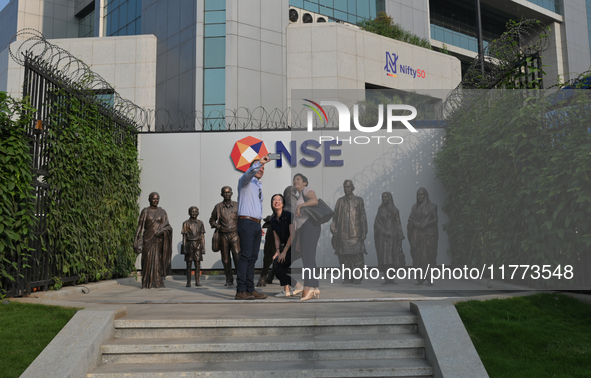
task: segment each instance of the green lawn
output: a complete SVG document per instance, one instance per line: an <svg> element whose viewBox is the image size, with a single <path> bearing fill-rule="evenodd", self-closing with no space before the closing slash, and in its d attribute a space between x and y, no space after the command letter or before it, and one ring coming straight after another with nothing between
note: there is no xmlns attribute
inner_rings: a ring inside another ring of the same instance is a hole
<svg viewBox="0 0 591 378"><path fill-rule="evenodd" d="M18 378L74 315L77 309L13 302L6 304L0 304L0 378Z"/></svg>
<svg viewBox="0 0 591 378"><path fill-rule="evenodd" d="M517 377L521 378L560 377L591 377L591 306L570 297L558 294L538 294L538 295L481 301L459 302L456 307L488 373L491 378Z"/></svg>

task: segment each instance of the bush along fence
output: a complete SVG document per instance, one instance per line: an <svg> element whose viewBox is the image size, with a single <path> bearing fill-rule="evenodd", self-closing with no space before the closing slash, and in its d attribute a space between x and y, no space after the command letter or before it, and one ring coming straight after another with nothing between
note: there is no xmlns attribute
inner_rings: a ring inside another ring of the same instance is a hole
<svg viewBox="0 0 591 378"><path fill-rule="evenodd" d="M9 130L15 141L11 147L3 139L2 148L12 148L18 156L18 170L23 172L20 180L9 193L12 197L4 195L1 225L5 224L1 236L0 295L18 296L28 294L35 288L46 290L51 286L59 287L66 282L84 282L129 275L134 268L135 255L132 248L132 243L139 210L137 200L140 192L137 147L137 135L138 125L113 108L111 99L113 91L87 89L93 80L91 71L79 81L73 82L41 58L28 53L24 58L25 74L23 97L29 99L34 109L20 112ZM16 163L0 161L1 174L8 176ZM5 216L4 206L12 200L12 212Z"/></svg>
<svg viewBox="0 0 591 378"><path fill-rule="evenodd" d="M507 32L488 46L475 60L459 85L448 97L441 108L446 120L446 142L435 158L438 176L447 190L447 197L443 208L450 220L444 227L448 234L454 265L484 266L493 264L497 267L509 264L547 266L539 276L532 270L524 275L525 268L520 269L518 283L525 283L535 287L570 288L591 286L591 124L590 91L577 89L577 83L587 83L589 75L579 77L571 83L542 91L543 67L540 54L548 47L547 30L536 20L525 20L518 23L509 22ZM573 266L573 274L564 275L566 265ZM500 271L495 269L493 278L500 278Z"/></svg>
<svg viewBox="0 0 591 378"><path fill-rule="evenodd" d="M444 227L448 234L454 264L477 266L509 264L549 265L553 275L537 279L529 273L524 278L536 287L570 288L591 286L591 128L591 92L571 90L566 97L563 90L551 96L541 91L479 91L480 100L459 109L447 122L446 143L436 158L437 173L448 192L444 209L450 220ZM565 265L573 266L574 275L563 276ZM523 269L518 273L521 280Z"/></svg>

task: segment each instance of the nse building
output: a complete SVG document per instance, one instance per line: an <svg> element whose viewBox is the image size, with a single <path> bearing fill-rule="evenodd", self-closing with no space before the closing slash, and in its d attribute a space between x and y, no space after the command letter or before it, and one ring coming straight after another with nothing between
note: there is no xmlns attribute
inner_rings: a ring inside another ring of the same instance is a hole
<svg viewBox="0 0 591 378"><path fill-rule="evenodd" d="M281 161L269 163L263 180L265 215L271 215L270 200L273 193L282 193L295 173L301 172L309 178L311 187L332 207L343 194L342 184L345 179L353 179L357 195L364 199L368 222L366 265L377 265L372 237L374 220L383 191L391 192L405 225L419 187L427 188L431 200L441 208L446 194L435 178L432 155L443 145L443 128L419 128L416 133L404 127L390 130L385 126L373 133L359 132L353 125L347 135L325 126L339 114L334 106L322 106L322 101L339 99L348 106L368 99L375 90L390 90L390 97L412 92L424 97L436 107L461 80L462 74L477 53L474 1L314 0L208 0L200 1L126 0L11 0L0 12L0 89L16 97L22 96L23 68L10 58L9 49L14 52L31 34L23 33L12 39L19 30L30 28L40 32L50 42L85 62L123 97L152 113L140 136L141 207L148 206L147 193L158 191L174 231L173 269L185 269L180 250L180 227L190 206L198 205L209 243L212 232L206 225L214 205L222 200L220 189L225 185L232 186L236 200L240 158L250 160L262 150L255 139L263 141L268 152L281 152ZM584 71L590 63L586 0L548 1L509 1L481 2L484 45L501 35L508 19L537 18L550 27L550 48L544 52L543 60L549 77ZM379 11L387 12L398 24L434 45L433 51L364 31L354 25L359 21L376 17ZM324 225L317 257L318 266L338 266L330 244L330 234ZM441 226L448 218L439 210L440 237L438 263L449 263L447 236ZM210 252L210 245L201 268L222 268L219 255ZM304 98L321 105L308 111ZM409 245L406 239L402 247L410 263Z"/></svg>

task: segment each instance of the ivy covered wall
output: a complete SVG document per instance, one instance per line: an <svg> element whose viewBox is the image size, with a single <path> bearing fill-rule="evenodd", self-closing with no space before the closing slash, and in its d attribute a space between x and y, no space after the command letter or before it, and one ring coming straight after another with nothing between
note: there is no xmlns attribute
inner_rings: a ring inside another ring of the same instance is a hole
<svg viewBox="0 0 591 378"><path fill-rule="evenodd" d="M49 250L56 253L56 261L64 276L78 275L83 280L96 280L127 275L132 271L136 256L133 251L132 244L139 213L138 198L140 192L139 183L139 172L136 130L121 119L115 119L100 109L100 104L81 100L69 95L69 101L59 101L53 106L49 136L53 146L48 166L49 175L46 181L50 186L52 194L48 219Z"/></svg>
<svg viewBox="0 0 591 378"><path fill-rule="evenodd" d="M499 90L495 91L482 91L477 95L466 96L479 99L461 106L448 121L445 144L435 160L438 174L448 193L443 209L451 219L444 227L448 234L454 264L468 264L475 267L484 264L551 264L553 268L560 264L571 264L577 269L588 270L591 251L591 114L589 90L567 91L568 99L561 95L554 96L542 91ZM588 280L589 271L574 272L576 277Z"/></svg>
<svg viewBox="0 0 591 378"><path fill-rule="evenodd" d="M31 156L29 152L29 140L26 135L26 130L29 119L30 110L25 101L19 102L7 96L5 92L0 92L0 297L2 297L8 283L15 282L20 269L27 264L29 256L29 243L34 226L33 209L33 193L31 167Z"/></svg>

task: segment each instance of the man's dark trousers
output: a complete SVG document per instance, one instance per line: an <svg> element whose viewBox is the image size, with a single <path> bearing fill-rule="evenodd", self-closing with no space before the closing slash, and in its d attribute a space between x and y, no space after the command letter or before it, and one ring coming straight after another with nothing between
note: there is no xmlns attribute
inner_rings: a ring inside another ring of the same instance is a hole
<svg viewBox="0 0 591 378"><path fill-rule="evenodd" d="M240 241L240 246L241 250L237 268L237 292L243 292L252 293L254 290L255 265L257 260L261 242L262 234L262 230L260 224L252 220L243 218L238 220L238 224L237 228Z"/></svg>

